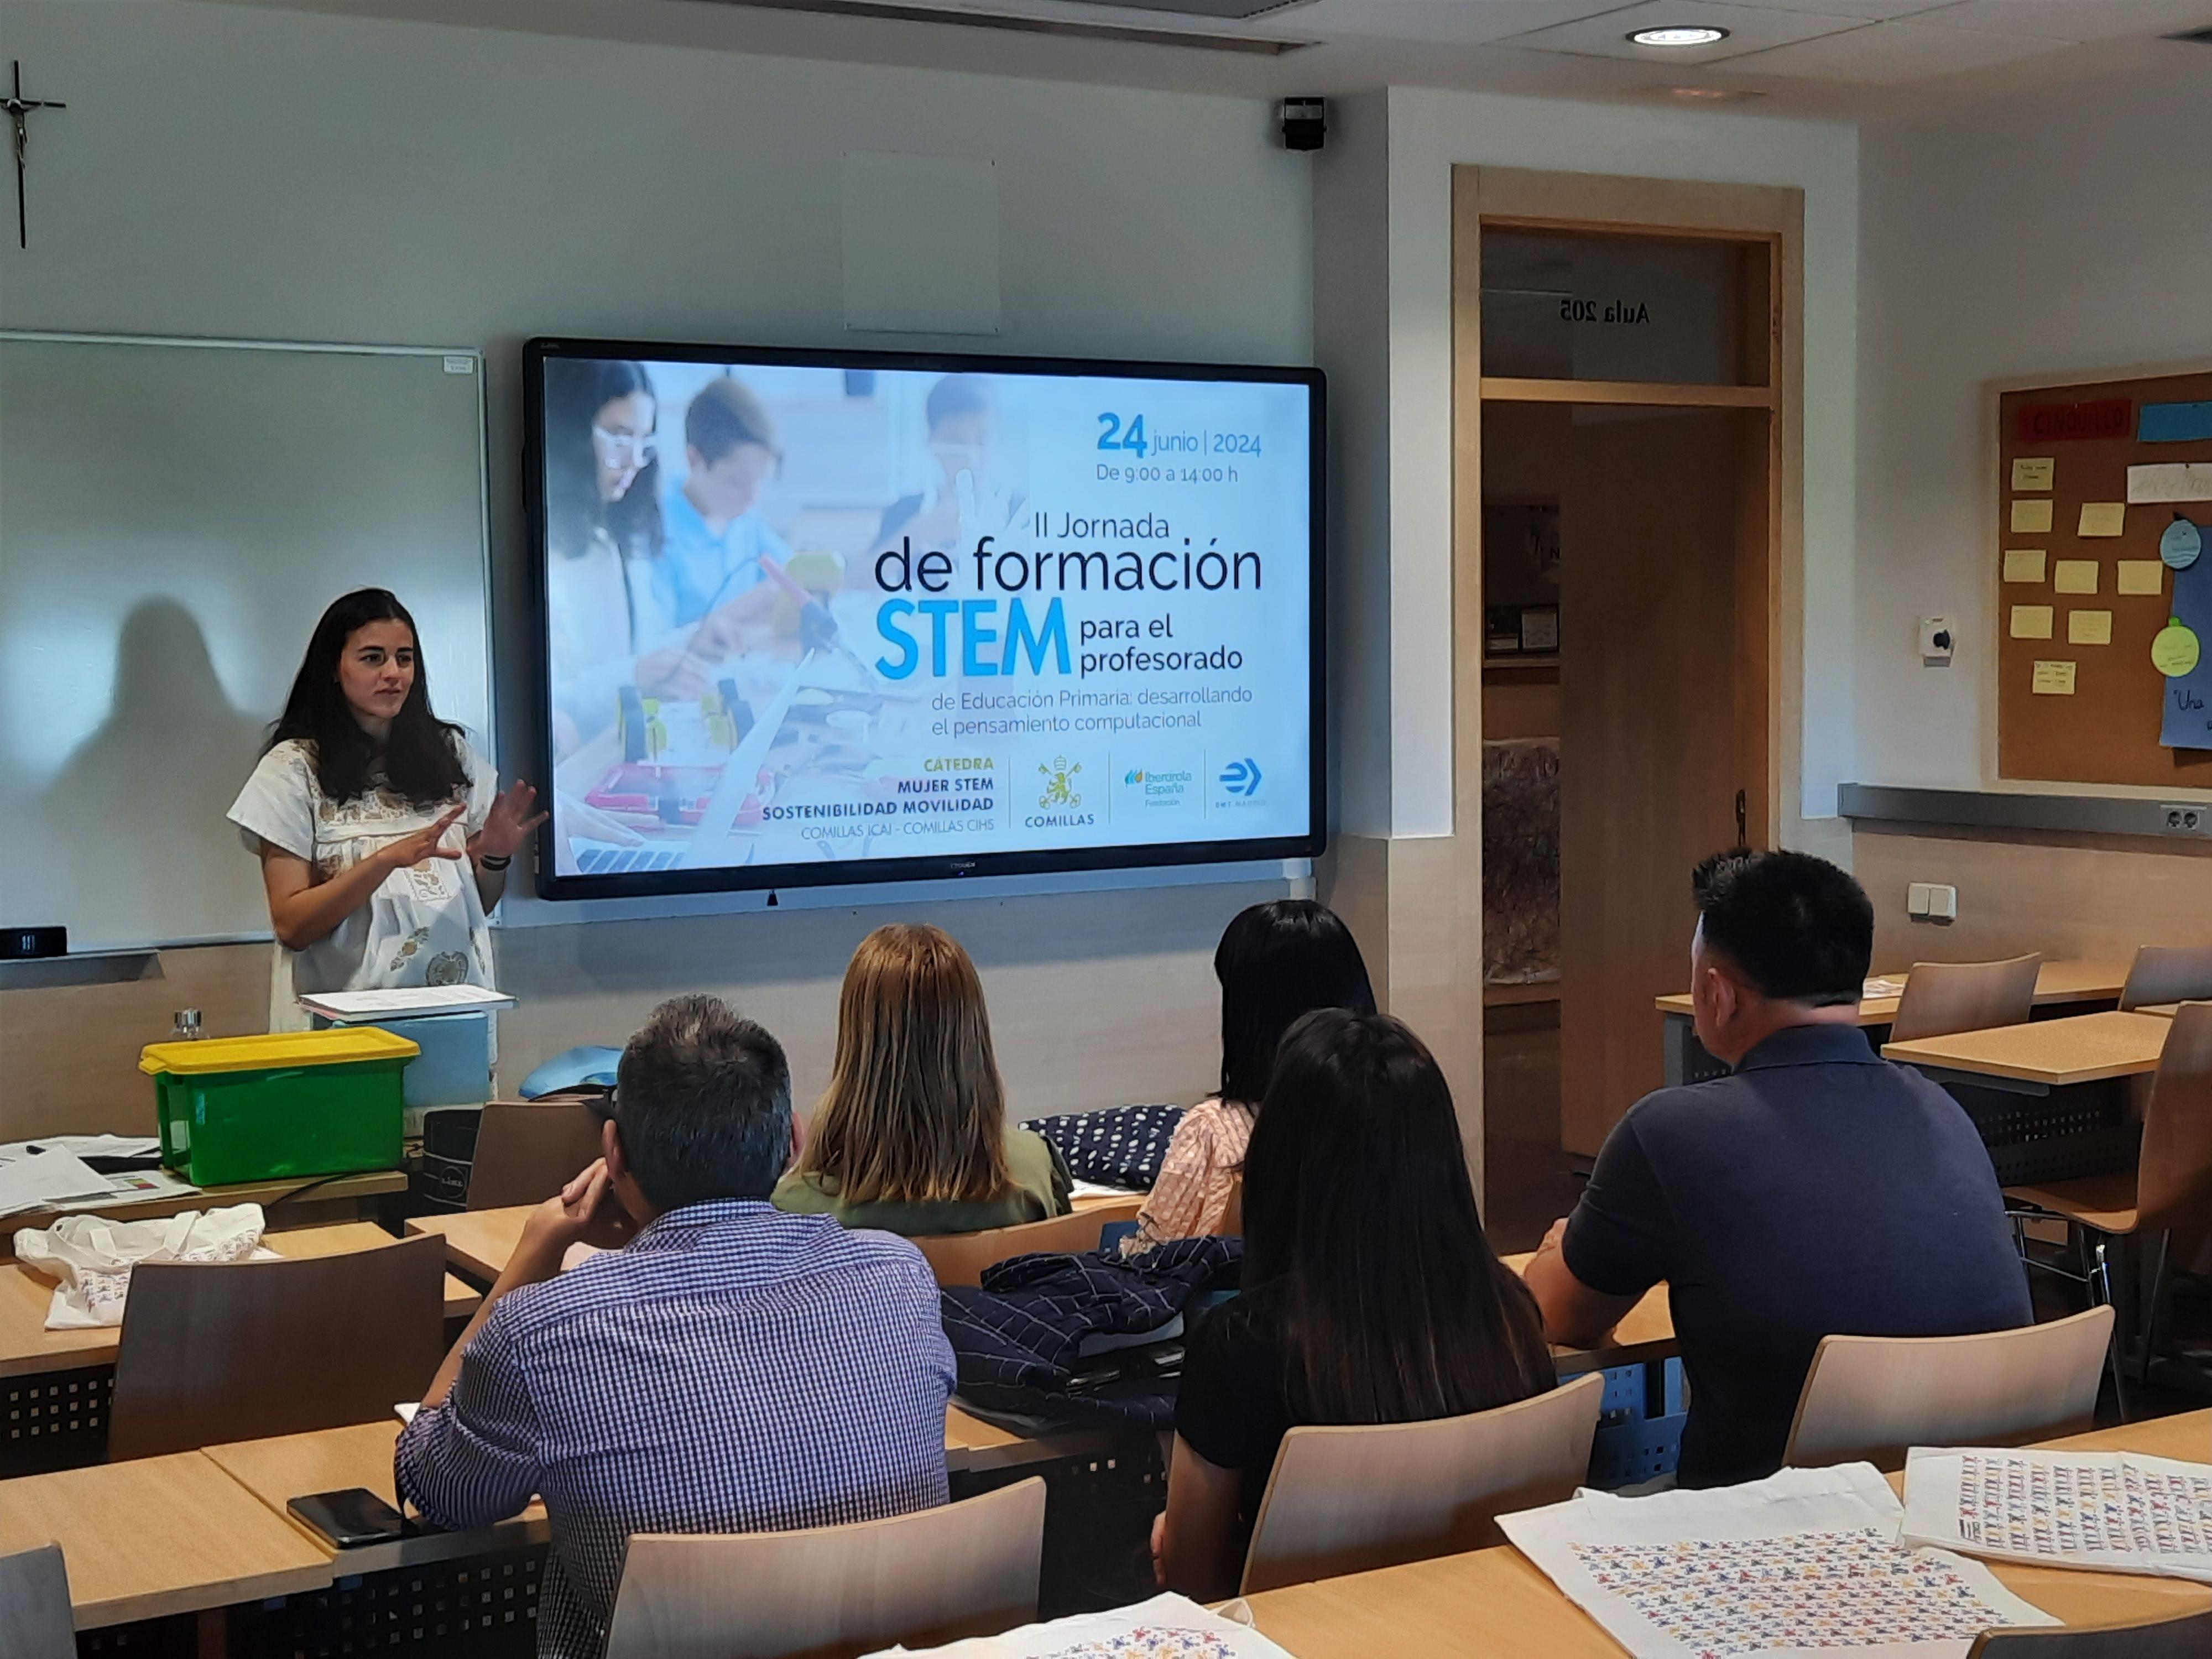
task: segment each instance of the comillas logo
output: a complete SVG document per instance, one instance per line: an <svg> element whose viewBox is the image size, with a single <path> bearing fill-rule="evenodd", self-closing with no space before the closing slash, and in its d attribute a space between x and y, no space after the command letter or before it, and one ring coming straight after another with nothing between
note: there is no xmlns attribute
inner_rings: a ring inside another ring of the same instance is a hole
<svg viewBox="0 0 2212 1659"><path fill-rule="evenodd" d="M1071 763L1065 757L1056 757L1049 763L1040 763L1037 770L1046 781L1037 802L1040 808L1080 807L1082 797L1075 787L1074 779L1083 769L1079 762Z"/></svg>

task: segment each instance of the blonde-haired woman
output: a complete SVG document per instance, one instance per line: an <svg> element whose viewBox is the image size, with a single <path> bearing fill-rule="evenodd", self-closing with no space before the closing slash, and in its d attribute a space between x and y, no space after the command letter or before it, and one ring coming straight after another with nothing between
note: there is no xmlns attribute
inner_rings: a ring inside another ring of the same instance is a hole
<svg viewBox="0 0 2212 1659"><path fill-rule="evenodd" d="M1048 1218L1068 1212L1071 1177L1056 1149L1033 1132L1006 1126L1003 1083L997 1067L981 981L971 960L957 942L935 926L897 924L879 928L863 940L848 965L841 992L838 1035L831 1080L812 1117L803 1156L775 1191L774 1203L785 1211L833 1214L846 1225L917 1236L975 1231Z"/></svg>

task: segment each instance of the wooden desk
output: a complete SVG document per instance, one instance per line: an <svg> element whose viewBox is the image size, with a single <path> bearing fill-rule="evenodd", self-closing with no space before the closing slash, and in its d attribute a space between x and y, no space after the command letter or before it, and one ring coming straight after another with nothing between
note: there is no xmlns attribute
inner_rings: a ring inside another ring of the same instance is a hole
<svg viewBox="0 0 2212 1659"><path fill-rule="evenodd" d="M2030 1093L2154 1073L2171 1021L2142 1012L2104 1012L2063 1018L1887 1044L1881 1050L1887 1059L1917 1066L1938 1079Z"/></svg>
<svg viewBox="0 0 2212 1659"><path fill-rule="evenodd" d="M2034 1003L2039 1006L2118 1000L2127 981L2129 964L2089 959L2045 961L2039 967ZM1866 998L1859 1004L1859 1024L1863 1026L1888 1024L1893 1018L1901 998L1896 994ZM1654 1002L1661 1012L1687 1018L1692 1013L1691 995L1686 993L1658 996ZM1909 971L1875 974L1872 977L1903 983L1909 980Z"/></svg>
<svg viewBox="0 0 2212 1659"><path fill-rule="evenodd" d="M1396 1651L1431 1659L1620 1659L1622 1649L1516 1550L1502 1547L1267 1592L1249 1598L1259 1630L1303 1659L1352 1659L1374 1653L1382 1637ZM1996 1576L2012 1591L2070 1624L2106 1624L2212 1608L2212 1587L2170 1579L1989 1563ZM2087 1450L2130 1450L2202 1462L2212 1454L2212 1412L2198 1412L2052 1443Z"/></svg>
<svg viewBox="0 0 2212 1659"><path fill-rule="evenodd" d="M287 1229L345 1220L373 1220L379 1199L407 1189L404 1171L386 1170L323 1177L291 1177L204 1188L195 1193L100 1207L96 1212L67 1208L20 1212L0 1221L0 1261L13 1256L14 1232L20 1228L45 1228L69 1213L95 1213L107 1219L131 1221L164 1218L187 1210L201 1210L251 1202L262 1205L271 1229Z"/></svg>
<svg viewBox="0 0 2212 1659"><path fill-rule="evenodd" d="M446 1238L449 1262L459 1272L488 1285L505 1269L534 1206L520 1206L408 1218L404 1225L410 1234L434 1233ZM1143 1194L1079 1196L1071 1206L1075 1213L1097 1214L1102 1227L1113 1221L1133 1218L1143 1201Z"/></svg>
<svg viewBox="0 0 2212 1659"><path fill-rule="evenodd" d="M0 1554L56 1541L64 1548L78 1630L317 1590L331 1583L331 1558L201 1453L191 1452L21 1478L0 1485Z"/></svg>
<svg viewBox="0 0 2212 1659"><path fill-rule="evenodd" d="M1671 1358L1680 1351L1672 1322L1668 1286L1662 1282L1649 1291L1620 1322L1609 1345L1592 1351L1557 1346L1552 1349L1561 1378L1570 1378L1592 1370L1644 1363ZM1523 1273L1534 1252L1506 1255L1500 1259L1517 1274Z"/></svg>
<svg viewBox="0 0 2212 1659"><path fill-rule="evenodd" d="M14 1261L0 1264L0 1378L114 1364L119 1341L120 1328L47 1332L43 1327L56 1283ZM264 1242L271 1250L291 1258L310 1258L392 1243L392 1236L368 1222L349 1222L266 1234ZM445 1314L447 1318L468 1317L482 1300L480 1293L449 1273L444 1279Z"/></svg>

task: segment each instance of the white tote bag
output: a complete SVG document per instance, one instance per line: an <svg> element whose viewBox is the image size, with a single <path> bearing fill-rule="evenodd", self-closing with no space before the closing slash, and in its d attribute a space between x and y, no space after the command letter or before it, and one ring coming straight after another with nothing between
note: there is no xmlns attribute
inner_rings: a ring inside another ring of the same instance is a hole
<svg viewBox="0 0 2212 1659"><path fill-rule="evenodd" d="M270 1254L259 1249L265 1223L262 1206L252 1203L138 1222L118 1222L88 1214L70 1215L45 1229L22 1229L15 1235L15 1256L25 1266L58 1282L44 1326L49 1331L118 1326L122 1323L131 1269L141 1261L229 1262Z"/></svg>

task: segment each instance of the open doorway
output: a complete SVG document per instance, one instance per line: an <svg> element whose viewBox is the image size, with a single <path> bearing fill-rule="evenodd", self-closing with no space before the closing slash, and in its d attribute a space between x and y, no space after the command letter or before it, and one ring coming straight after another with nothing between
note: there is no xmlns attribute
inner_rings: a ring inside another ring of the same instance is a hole
<svg viewBox="0 0 2212 1659"><path fill-rule="evenodd" d="M1573 1202L1590 1160L1627 1105L1661 1081L1660 1022L1652 1001L1686 983L1691 865L1724 845L1771 842L1784 766L1776 689L1784 516L1796 468L1784 465L1794 429L1795 192L1592 179L1462 169L1456 231L1456 582L1472 584L1480 603L1457 605L1458 659L1475 684L1482 743L1484 1125L1486 1217L1501 1249L1528 1249Z"/></svg>

